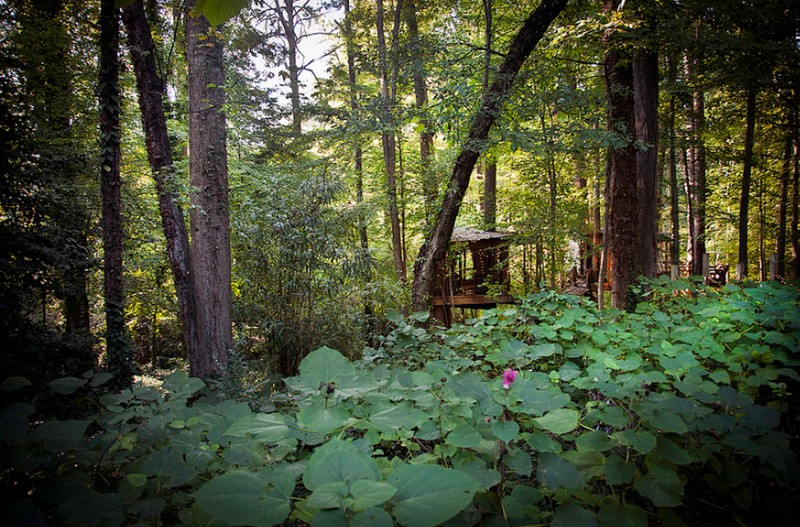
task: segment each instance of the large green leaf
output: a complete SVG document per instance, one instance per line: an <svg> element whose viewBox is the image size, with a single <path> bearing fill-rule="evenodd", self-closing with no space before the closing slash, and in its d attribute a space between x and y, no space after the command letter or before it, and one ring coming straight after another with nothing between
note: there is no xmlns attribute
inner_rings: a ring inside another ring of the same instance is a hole
<svg viewBox="0 0 800 527"><path fill-rule="evenodd" d="M579 412L575 410L562 408L553 411L543 416L534 419L541 427L550 432L559 435L564 434L573 430L577 427L580 416Z"/></svg>
<svg viewBox="0 0 800 527"><path fill-rule="evenodd" d="M309 459L303 477L303 481L306 488L312 491L327 483L342 482L348 485L361 479L377 481L380 479L380 472L376 464L368 454L358 449L353 443L338 439L334 439L317 448Z"/></svg>
<svg viewBox="0 0 800 527"><path fill-rule="evenodd" d="M242 417L238 419L226 430L224 435L235 437L243 437L252 436L255 440L267 443L275 443L283 439L288 435L289 429L284 416L279 414L254 414Z"/></svg>
<svg viewBox="0 0 800 527"><path fill-rule="evenodd" d="M561 487L566 488L577 488L584 485L584 481L577 469L574 465L565 459L552 453L545 453L540 456L537 468L537 479L552 489Z"/></svg>
<svg viewBox="0 0 800 527"><path fill-rule="evenodd" d="M318 401L301 410L296 416L298 424L302 427L316 432L324 436L335 430L344 426L350 417L348 412L344 408L336 406L326 408L324 401Z"/></svg>
<svg viewBox="0 0 800 527"><path fill-rule="evenodd" d="M654 465L644 476L637 478L634 482L634 488L642 495L650 499L656 506L663 507L675 507L680 505L683 492L683 486L677 473L673 468L661 465Z"/></svg>
<svg viewBox="0 0 800 527"><path fill-rule="evenodd" d="M243 471L232 471L211 480L194 493L197 503L215 518L227 525L245 525L259 527L267 527L281 523L287 518L290 512L290 501L291 490L288 494L286 482L291 479L293 485L294 478L284 473L271 473L265 470L257 474Z"/></svg>
<svg viewBox="0 0 800 527"><path fill-rule="evenodd" d="M204 15L211 25L217 26L225 22L238 14L241 10L249 5L249 0L197 0L196 6L196 10Z"/></svg>
<svg viewBox="0 0 800 527"><path fill-rule="evenodd" d="M383 433L390 433L400 428L410 430L421 425L428 417L426 413L418 409L409 406L405 404L398 404L396 405L389 405L371 413L369 420L376 429Z"/></svg>
<svg viewBox="0 0 800 527"><path fill-rule="evenodd" d="M32 438L43 442L45 447L52 452L61 452L77 448L81 443L88 425L88 421L68 420L62 421L54 420L44 423L33 431Z"/></svg>
<svg viewBox="0 0 800 527"><path fill-rule="evenodd" d="M603 527L647 527L648 524L646 511L636 505L618 502L616 498L610 496L605 498L601 501L598 516L600 523Z"/></svg>
<svg viewBox="0 0 800 527"><path fill-rule="evenodd" d="M308 354L301 363L299 368L300 376L306 385L318 387L332 382L334 390L337 384L341 384L342 379L350 379L355 375L356 370L352 363L339 352L333 349L326 347L322 347Z"/></svg>
<svg viewBox="0 0 800 527"><path fill-rule="evenodd" d="M397 489L394 499L394 516L398 523L409 527L433 527L451 518L470 504L479 486L473 479L463 473L436 465L402 465L391 473L386 481Z"/></svg>

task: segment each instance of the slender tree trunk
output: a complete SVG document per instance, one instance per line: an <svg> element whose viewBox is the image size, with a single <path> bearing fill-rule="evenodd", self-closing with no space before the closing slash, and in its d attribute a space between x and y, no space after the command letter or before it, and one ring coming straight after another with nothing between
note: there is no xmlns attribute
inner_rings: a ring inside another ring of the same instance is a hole
<svg viewBox="0 0 800 527"><path fill-rule="evenodd" d="M756 103L756 89L748 87L746 95L746 126L744 148L742 184L739 213L739 245L737 269L737 279L742 280L748 276L748 231L749 207L754 140Z"/></svg>
<svg viewBox="0 0 800 527"><path fill-rule="evenodd" d="M163 104L165 84L158 74L155 61L156 50L145 15L142 0L137 0L123 9L123 19L130 42L130 50L135 76L147 152L158 195L161 220L167 246L168 255L177 296L180 319L188 356L191 357L199 353L200 345L197 322L196 302L192 277L192 266L188 235L182 209L178 201L172 156Z"/></svg>
<svg viewBox="0 0 800 527"><path fill-rule="evenodd" d="M202 376L222 372L228 366L228 352L232 346L232 314L231 271L226 126L226 120L223 108L225 97L224 87L225 83L222 46L215 29L211 27L204 16L193 12L195 0L188 0L187 5L187 55L188 69L189 115L190 179L192 186L192 211L191 215L193 276L201 341L200 352L189 358L193 375Z"/></svg>
<svg viewBox="0 0 800 527"><path fill-rule="evenodd" d="M497 182L497 164L495 156L491 155L485 155L485 159L486 167L484 171L484 184L483 201L482 205L484 226L486 230L493 231L496 229L496 212L497 206L496 202ZM491 62L491 45L493 37L493 0L483 0L484 16L484 57L483 80L483 93L486 94L490 86Z"/></svg>
<svg viewBox="0 0 800 527"><path fill-rule="evenodd" d="M382 143L384 164L387 184L387 192L389 203L389 216L391 227L394 266L397 278L402 282L406 282L406 266L403 257L401 227L399 217L397 194L396 165L396 152L393 109L394 100L390 91L390 84L392 85L391 91L394 92L394 82L390 83L384 30L383 1L377 0L377 15L376 22L378 37L379 61L382 105ZM402 6L402 0L398 0L396 12L399 12ZM398 27L396 23L392 35L397 35ZM396 41L393 37L393 49Z"/></svg>
<svg viewBox="0 0 800 527"><path fill-rule="evenodd" d="M118 384L124 386L132 383L132 360L125 322L124 310L125 302L123 283L123 237L121 207L121 176L120 171L121 151L120 147L121 133L120 121L119 48L120 13L113 0L102 0L101 4L99 45L100 49L100 62L98 89L100 113L101 181L104 270L104 293L106 324L106 348L109 367L116 374Z"/></svg>
<svg viewBox="0 0 800 527"><path fill-rule="evenodd" d="M292 128L294 133L299 137L302 133L302 113L300 93L300 83L299 78L300 70L297 63L298 55L298 41L296 29L295 7L294 0L275 0L274 9L279 19L287 45L288 74L290 87L290 98L292 113Z"/></svg>
<svg viewBox="0 0 800 527"><path fill-rule="evenodd" d="M414 281L412 288L412 310L425 312L429 307L429 301L435 278L436 270L446 253L457 215L477 160L482 152L490 130L499 115L503 102L507 96L521 67L538 43L552 22L564 8L567 0L543 0L537 9L531 13L513 40L492 84L483 98L480 108L474 117L468 136L455 163L446 194L433 228L420 249L415 265Z"/></svg>
<svg viewBox="0 0 800 527"><path fill-rule="evenodd" d="M678 279L680 272L680 220L677 167L676 134L675 130L676 120L676 97L671 94L670 99L668 132L669 136L668 157L668 166L670 197L670 206L671 240L670 249L671 279ZM670 80L674 80L678 75L673 61L668 57L668 72Z"/></svg>
<svg viewBox="0 0 800 527"><path fill-rule="evenodd" d="M692 105L687 124L687 132L689 144L686 154L685 168L687 176L687 200L689 204L690 240L690 275L703 276L703 258L706 251L705 245L706 189L706 168L704 135L705 123L705 102L704 95L701 89L695 86L692 97ZM700 59L695 56L688 56L686 64L687 76L691 84L697 84L702 64Z"/></svg>
<svg viewBox="0 0 800 527"><path fill-rule="evenodd" d="M411 49L415 102L415 107L419 115L419 120L421 128L419 139L421 174L423 188L426 226L430 227L433 222L438 194L438 184L431 168L433 152L433 135L427 112L428 99L427 86L427 77L422 58L424 51L420 40L417 19L417 9L415 0L406 0L406 24L408 28Z"/></svg>
<svg viewBox="0 0 800 527"><path fill-rule="evenodd" d="M788 123L784 146L783 160L780 178L780 186L777 241L776 240L777 266L776 273L779 280L785 280L787 276L786 270L787 228L787 217L789 193L789 188L791 175L793 146L793 137L792 130L795 117L795 111L793 106L789 110Z"/></svg>

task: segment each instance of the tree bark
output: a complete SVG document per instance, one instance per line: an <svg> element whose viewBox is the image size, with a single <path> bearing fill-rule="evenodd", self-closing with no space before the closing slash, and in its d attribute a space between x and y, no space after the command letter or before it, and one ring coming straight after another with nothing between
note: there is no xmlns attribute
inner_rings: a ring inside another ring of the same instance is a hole
<svg viewBox="0 0 800 527"><path fill-rule="evenodd" d="M668 132L669 136L668 157L668 166L670 197L670 209L671 239L670 250L671 279L678 279L680 272L680 228L677 165L676 134L675 130L676 120L676 96L671 94L670 99ZM668 57L668 74L671 82L677 77L676 69L673 61Z"/></svg>
<svg viewBox="0 0 800 527"><path fill-rule="evenodd" d="M689 204L690 242L690 275L703 276L703 258L706 250L705 246L706 202L706 167L704 134L705 124L705 101L703 92L697 85L702 65L701 59L689 53L686 63L686 71L690 83L695 85L692 96L692 103L687 124L687 130L689 145L686 154L687 199Z"/></svg>
<svg viewBox="0 0 800 527"><path fill-rule="evenodd" d="M198 331L196 302L192 277L192 266L188 235L183 212L178 201L172 155L163 103L165 88L164 80L159 77L155 62L156 50L146 18L142 0L138 0L123 9L123 20L129 38L131 58L133 64L148 158L155 182L159 201L159 209L178 302L179 314L188 357L199 354L200 340Z"/></svg>
<svg viewBox="0 0 800 527"><path fill-rule="evenodd" d="M419 121L421 128L419 138L420 160L420 167L422 183L426 226L432 225L436 202L438 195L438 187L435 176L432 172L431 165L433 150L433 135L430 122L427 113L428 98L426 73L422 58L424 52L420 41L417 18L417 8L414 0L408 0L406 4L406 24L408 28L411 48L412 64L415 101L415 107L419 115Z"/></svg>
<svg viewBox="0 0 800 527"><path fill-rule="evenodd" d="M119 84L119 10L115 5L115 0L102 0L101 4L99 45L100 49L98 92L100 112L101 180L104 269L104 293L106 324L106 350L109 369L114 372L119 386L130 385L133 379L131 349L127 335L124 312L125 302L123 283L123 236L121 206L121 176L120 172L121 150L120 104L121 92Z"/></svg>
<svg viewBox="0 0 800 527"><path fill-rule="evenodd" d="M778 229L776 245L776 253L778 258L776 272L778 280L785 280L787 276L786 261L787 239L787 219L789 192L789 188L791 176L793 145L793 136L792 131L795 118L795 111L794 107L790 107L788 111L788 123L784 146L783 160L780 178L779 208L778 213Z"/></svg>
<svg viewBox="0 0 800 527"><path fill-rule="evenodd" d="M521 67L543 36L546 30L566 5L567 0L543 0L537 9L531 13L513 40L492 84L482 100L480 109L474 116L468 136L455 163L448 187L434 227L421 247L415 263L415 270L412 291L412 310L417 311L427 311L437 268L445 255L459 210L477 160L485 147L489 132L498 117L503 104Z"/></svg>
<svg viewBox="0 0 800 527"><path fill-rule="evenodd" d="M296 31L296 14L294 0L275 0L274 9L278 17L287 45L287 58L288 66L287 70L290 87L290 98L292 113L292 130L299 137L302 133L302 113L300 93L300 83L299 79L300 69L297 64L298 52L298 39Z"/></svg>
<svg viewBox="0 0 800 527"><path fill-rule="evenodd" d="M748 87L746 94L746 125L744 147L742 185L739 212L739 242L737 272L737 279L742 280L748 276L748 229L750 193L754 142L756 101L756 90L752 87Z"/></svg>
<svg viewBox="0 0 800 527"><path fill-rule="evenodd" d="M396 74L392 75L390 82L384 29L383 0L377 0L377 10L376 21L378 41L380 78L382 109L381 122L382 131L381 138L385 171L386 175L389 216L391 228L393 259L397 279L405 284L406 278L406 265L403 256L402 230L400 224L397 195L396 160L396 149L393 111ZM396 14L393 32L393 50L396 45L399 27ZM396 13L402 8L402 0L397 0Z"/></svg>
<svg viewBox="0 0 800 527"><path fill-rule="evenodd" d="M657 234L658 227L657 214L658 168L658 57L656 52L648 49L639 49L634 52L633 65L634 100L636 128L636 143L639 147L636 156L636 175L638 190L638 207L637 233L638 249L636 253L637 258L634 273L649 278L655 277L657 269Z"/></svg>
<svg viewBox="0 0 800 527"><path fill-rule="evenodd" d="M192 254L193 278L201 340L199 352L189 358L193 375L204 376L224 371L228 363L228 353L232 346L232 314L231 269L226 127L226 120L223 108L225 97L224 87L225 83L222 46L216 31L200 13L194 13L195 0L188 0L187 5L187 59L188 67L190 171L192 211L190 217L192 236L191 250Z"/></svg>
<svg viewBox="0 0 800 527"><path fill-rule="evenodd" d="M484 171L484 178L483 201L482 205L483 213L484 228L489 231L494 231L496 228L496 216L497 168L496 157L487 155L485 158L486 167ZM484 16L484 57L483 80L483 90L484 94L488 92L491 72L491 47L493 32L493 0L483 0Z"/></svg>

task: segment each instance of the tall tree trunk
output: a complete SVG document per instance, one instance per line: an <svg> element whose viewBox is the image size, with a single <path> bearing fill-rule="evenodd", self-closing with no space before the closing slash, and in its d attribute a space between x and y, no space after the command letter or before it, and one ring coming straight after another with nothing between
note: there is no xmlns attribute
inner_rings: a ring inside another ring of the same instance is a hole
<svg viewBox="0 0 800 527"><path fill-rule="evenodd" d="M636 144L640 146L636 156L636 175L638 190L637 248L636 252L637 260L634 270L636 274L649 278L655 277L657 270L657 242L658 146L658 57L656 52L648 49L637 49L633 56L633 76L636 131Z"/></svg>
<svg viewBox="0 0 800 527"><path fill-rule="evenodd" d="M201 349L190 360L193 375L202 376L221 372L227 367L228 353L232 346L232 314L231 271L226 126L226 118L223 110L225 81L222 46L216 29L212 28L204 16L194 12L195 0L188 0L187 5L187 60L188 66L190 177L192 188L192 211L190 217L192 236L191 246L194 284L199 326L201 333Z"/></svg>
<svg viewBox="0 0 800 527"><path fill-rule="evenodd" d="M612 307L621 308L626 306L629 287L634 281L637 261L638 239L637 235L639 215L639 194L637 182L637 172L636 129L633 76L630 56L625 56L610 34L605 37L606 50L604 72L608 105L608 127L617 137L614 143L622 146L609 146L606 175L609 183L606 198L608 206L607 226L609 255L612 260ZM616 0L605 0L603 12L610 13L616 9Z"/></svg>
<svg viewBox="0 0 800 527"><path fill-rule="evenodd" d="M787 217L789 193L789 188L791 175L793 146L793 135L792 131L795 118L795 107L790 107L788 111L787 129L784 146L783 159L780 180L780 186L777 241L776 240L777 266L776 272L778 280L785 280L787 276L786 270L787 228Z"/></svg>
<svg viewBox="0 0 800 527"><path fill-rule="evenodd" d="M427 76L422 58L424 53L419 34L417 18L417 8L415 0L406 0L406 24L408 28L411 49L413 77L415 100L415 107L419 115L419 121L421 128L419 137L420 163L426 226L430 227L433 222L438 192L438 187L436 179L431 167L433 152L433 134L427 111L428 100L427 85Z"/></svg>
<svg viewBox="0 0 800 527"><path fill-rule="evenodd" d="M109 367L116 374L118 385L123 386L132 383L132 357L125 322L124 310L125 302L123 283L123 237L121 207L121 177L120 170L121 152L120 145L121 135L120 120L121 108L119 78L119 10L115 5L115 0L101 0L99 45L100 49L98 88L100 113L101 181L104 268L104 293L106 324L106 348Z"/></svg>
<svg viewBox="0 0 800 527"><path fill-rule="evenodd" d="M668 170L669 178L671 239L670 250L670 273L673 280L678 278L680 273L680 220L677 167L676 134L675 130L676 122L676 95L670 95L668 132L669 136L668 155ZM676 68L673 60L667 57L669 78L672 82L677 76Z"/></svg>
<svg viewBox="0 0 800 527"><path fill-rule="evenodd" d="M792 276L793 280L800 280L800 229L798 228L800 221L800 118L795 110L791 130L793 147L792 162L792 184L793 188L792 201L791 228L792 260ZM800 93L796 87L794 90L793 97L795 108L797 108L798 98L800 98Z"/></svg>
<svg viewBox="0 0 800 527"><path fill-rule="evenodd" d="M300 84L299 79L300 69L297 62L299 50L298 49L298 39L296 29L296 16L294 0L275 0L274 10L278 16L287 44L287 59L288 63L287 67L290 87L290 98L292 113L292 130L299 137L302 133L302 114L300 94Z"/></svg>
<svg viewBox="0 0 800 527"><path fill-rule="evenodd" d="M417 311L427 311L437 268L446 253L457 215L470 180L471 174L487 140L489 132L498 117L504 101L507 96L520 69L553 21L563 9L568 0L543 0L537 9L530 14L512 42L490 88L483 98L480 108L474 116L468 137L455 163L448 188L434 226L421 248L415 262L415 270L412 291L412 310Z"/></svg>
<svg viewBox="0 0 800 527"><path fill-rule="evenodd" d="M756 100L756 89L748 86L746 93L746 124L744 148L742 184L738 221L739 233L739 242L737 272L737 279L742 280L748 276L748 234L749 206L754 143Z"/></svg>
<svg viewBox="0 0 800 527"><path fill-rule="evenodd" d="M689 144L686 154L687 200L689 204L690 240L690 275L702 276L704 272L703 261L706 250L705 246L706 188L706 163L704 134L705 124L705 101L703 92L697 85L701 72L702 63L699 57L689 54L686 63L687 76L690 83L694 85L692 96L692 107L689 112L687 131Z"/></svg>
<svg viewBox="0 0 800 527"><path fill-rule="evenodd" d="M146 18L142 0L137 0L123 9L123 20L129 38L131 58L133 65L149 163L152 170L158 196L161 220L167 246L167 251L177 296L179 312L187 353L190 358L200 353L200 339L198 331L196 302L192 277L192 266L188 235L183 212L176 193L175 173L163 103L166 88L163 79L159 77L155 62L156 50Z"/></svg>
<svg viewBox="0 0 800 527"><path fill-rule="evenodd" d="M396 74L392 75L390 82L387 60L387 54L384 30L383 1L377 0L377 13L376 22L378 37L379 63L382 106L381 126L382 130L381 136L386 177L392 240L393 258L394 266L397 278L402 282L406 282L406 265L403 257L402 236L398 207L396 169L396 151L393 109ZM397 20L402 4L402 0L398 0L396 8L395 23L393 31L393 49L395 48L399 27Z"/></svg>
<svg viewBox="0 0 800 527"><path fill-rule="evenodd" d="M484 228L493 232L496 228L496 219L497 165L496 158L491 155L486 155L485 158L486 167L484 171L484 177L483 200L482 204ZM493 0L483 0L484 18L484 57L483 80L483 93L486 94L490 87L491 61L491 46L493 35Z"/></svg>

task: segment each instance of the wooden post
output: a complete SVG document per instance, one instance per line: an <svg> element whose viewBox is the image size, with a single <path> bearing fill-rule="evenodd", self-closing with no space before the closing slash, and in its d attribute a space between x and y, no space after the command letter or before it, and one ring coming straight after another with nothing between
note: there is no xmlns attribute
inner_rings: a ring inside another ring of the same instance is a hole
<svg viewBox="0 0 800 527"><path fill-rule="evenodd" d="M703 275L705 283L709 282L708 281L709 267L709 254L707 253L703 253L702 260L702 267Z"/></svg>

